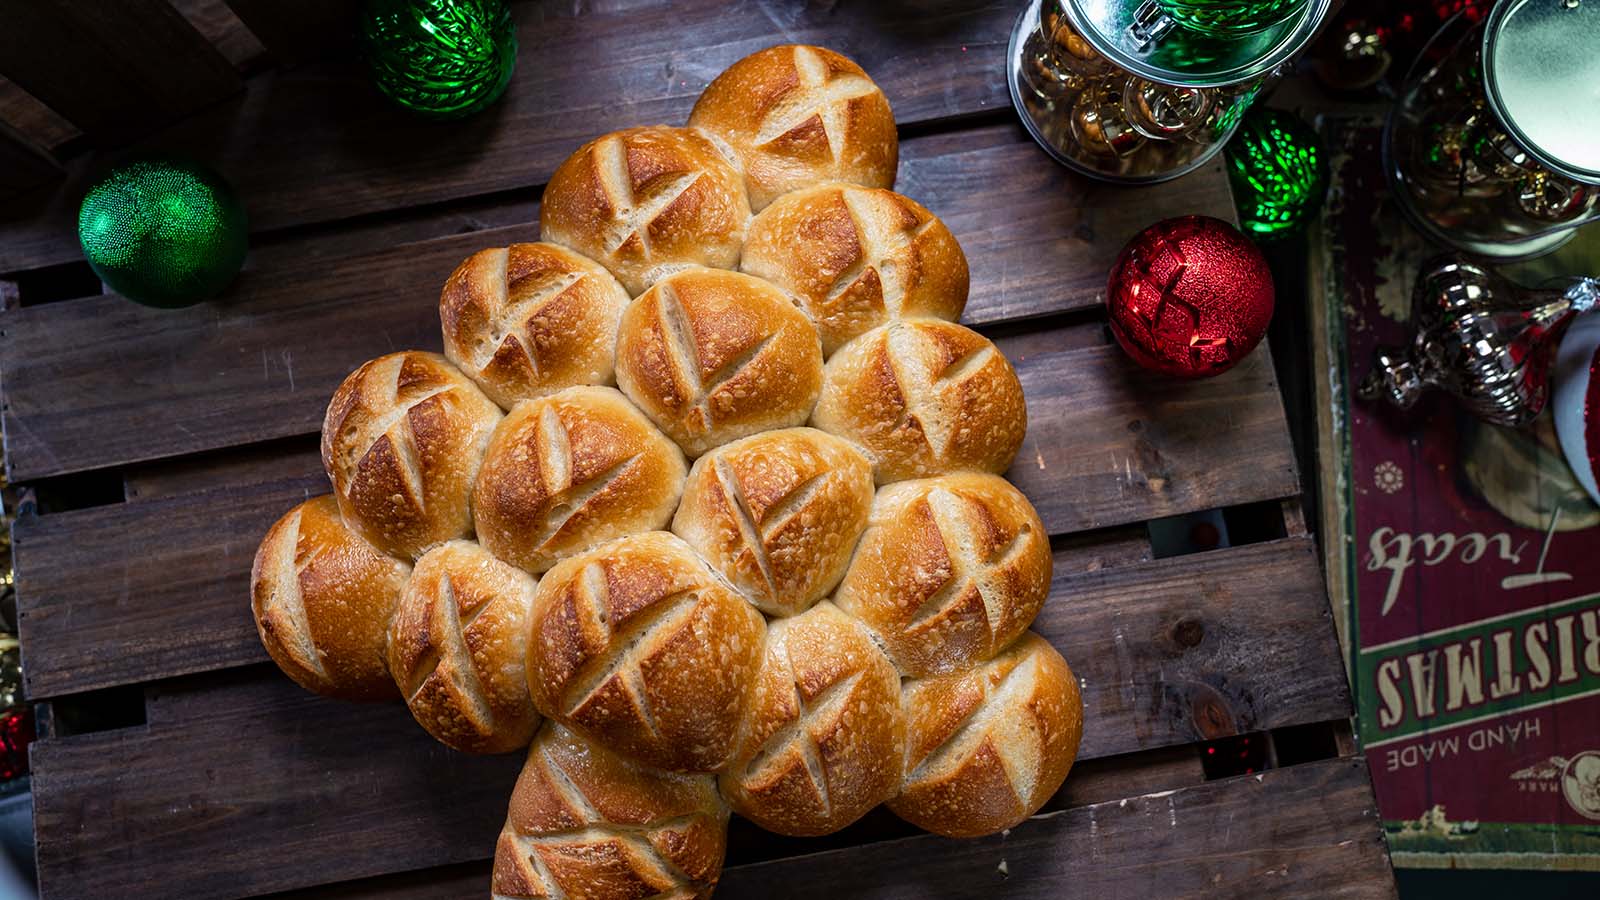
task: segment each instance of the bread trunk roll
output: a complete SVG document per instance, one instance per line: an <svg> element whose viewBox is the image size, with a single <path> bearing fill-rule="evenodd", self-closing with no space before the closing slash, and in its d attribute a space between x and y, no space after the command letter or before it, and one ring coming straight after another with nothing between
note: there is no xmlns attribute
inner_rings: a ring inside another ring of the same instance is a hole
<svg viewBox="0 0 1600 900"><path fill-rule="evenodd" d="M858 622L824 601L801 615L771 623L763 664L742 735L740 753L719 781L733 808L762 827L783 834L806 836L828 834L843 828L895 794L900 786L904 731L899 704L900 676Z"/></svg>
<svg viewBox="0 0 1600 900"><path fill-rule="evenodd" d="M930 318L890 323L853 340L832 357L825 367L823 389L812 419L814 426L863 445L874 461L878 484L969 469L999 473L1008 469L1026 434L1027 414L1021 385L1011 364L990 340L963 326Z"/></svg>
<svg viewBox="0 0 1600 900"><path fill-rule="evenodd" d="M1083 711L1077 680L1066 663L1048 642L1030 631L993 660L967 671L906 682L901 693L906 727L906 780L899 796L888 802L892 811L918 827L949 837L977 837L1012 828L1037 811L1060 786L1074 761L1081 736Z"/></svg>
<svg viewBox="0 0 1600 900"><path fill-rule="evenodd" d="M690 125L721 137L742 160L752 208L760 210L781 194L827 181L846 181L873 187L892 188L898 163L898 138L893 114L886 96L855 62L833 51L817 46L785 45L760 50L734 63L707 86L690 115Z"/></svg>
<svg viewBox="0 0 1600 900"><path fill-rule="evenodd" d="M637 296L658 278L691 265L731 268L736 267L750 216L749 202L736 164L713 141L691 129L651 126L612 132L584 145L554 171L542 197L540 224L544 239L568 247L600 263L612 272L632 296Z"/></svg>
<svg viewBox="0 0 1600 900"><path fill-rule="evenodd" d="M739 273L700 268L669 275L632 302L624 312L617 336L617 380L622 391L691 456L698 456L713 447L757 432L803 424L811 413L821 386L822 354L815 326L778 290L763 280Z"/></svg>
<svg viewBox="0 0 1600 900"><path fill-rule="evenodd" d="M989 658L1026 631L1049 595L1053 563L1048 535L1029 501L1005 479L983 473L961 473L888 485L879 492L873 504L870 522L835 598L838 607L868 624L904 675L919 677L964 669Z"/></svg>
<svg viewBox="0 0 1600 900"><path fill-rule="evenodd" d="M957 322L965 308L969 287L969 266L958 242L946 225L917 202L888 190L829 184L782 195L752 220L740 265L741 270L765 279L794 296L819 329L825 354L831 355L848 340L897 318L928 317Z"/></svg>
<svg viewBox="0 0 1600 900"><path fill-rule="evenodd" d="M540 721L528 695L525 668L528 620L535 584L533 577L497 559L472 541L452 541L434 548L418 560L391 623L388 654L389 667L414 717L434 738L457 750L473 753L504 753L528 745Z"/></svg>
<svg viewBox="0 0 1600 900"><path fill-rule="evenodd" d="M340 384L328 406L321 438L321 457L344 518L378 548L392 555L415 559L433 544L470 535L473 524L468 500L488 439L501 415L499 408L441 354L406 351L382 356L361 366Z"/></svg>
<svg viewBox="0 0 1600 900"><path fill-rule="evenodd" d="M653 532L623 538L587 554L563 560L543 577L535 596L528 664L529 686L537 707L545 714L607 746L650 765L678 771L713 771L722 767L733 753L738 727L758 668L765 625L761 616L698 557L688 545L668 532Z"/></svg>
<svg viewBox="0 0 1600 900"><path fill-rule="evenodd" d="M445 354L499 405L507 409L518 401L543 396L576 385L612 383L614 336L620 315L629 298L621 284L602 266L565 248L550 243L525 243L479 251L463 262L447 280L441 294L440 308Z"/></svg>
<svg viewBox="0 0 1600 900"><path fill-rule="evenodd" d="M683 499L673 520L673 531L688 542L765 613L778 616L797 615L821 599L842 578L857 539L866 525L873 496L871 464L856 446L815 429L797 428L763 433L719 447L697 461L688 476Z"/></svg>
<svg viewBox="0 0 1600 900"><path fill-rule="evenodd" d="M654 897L684 900L709 897L719 877L725 855L728 812L709 775L670 774L630 762L552 722L538 733L513 791L505 824L497 842L491 888L495 898L543 898L547 900L601 900Z"/></svg>
<svg viewBox="0 0 1600 900"><path fill-rule="evenodd" d="M516 405L490 439L473 494L478 541L496 556L533 573L543 572L564 557L590 549L621 535L664 527L678 502L687 468L682 452L614 388L578 387Z"/></svg>
<svg viewBox="0 0 1600 900"><path fill-rule="evenodd" d="M411 566L382 553L344 524L333 497L324 495L297 505L270 527L260 545L251 570L252 609L264 649L287 675L309 691L350 700L391 700L398 694L384 661L387 628Z"/></svg>

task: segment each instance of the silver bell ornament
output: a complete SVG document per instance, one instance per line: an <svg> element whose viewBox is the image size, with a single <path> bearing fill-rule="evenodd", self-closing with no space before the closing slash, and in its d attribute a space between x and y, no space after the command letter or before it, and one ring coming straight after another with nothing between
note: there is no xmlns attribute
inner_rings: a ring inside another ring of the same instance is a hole
<svg viewBox="0 0 1600 900"><path fill-rule="evenodd" d="M1479 265L1461 258L1443 257L1425 264L1414 286L1412 300L1412 341L1404 348L1381 346L1375 350L1373 368L1359 386L1358 395L1365 400L1385 399L1402 410L1411 408L1425 389L1433 387L1448 391L1481 420L1514 428L1530 423L1548 403L1550 362L1561 335L1575 316L1593 308L1600 299L1600 280L1580 277L1564 289L1524 289Z"/></svg>

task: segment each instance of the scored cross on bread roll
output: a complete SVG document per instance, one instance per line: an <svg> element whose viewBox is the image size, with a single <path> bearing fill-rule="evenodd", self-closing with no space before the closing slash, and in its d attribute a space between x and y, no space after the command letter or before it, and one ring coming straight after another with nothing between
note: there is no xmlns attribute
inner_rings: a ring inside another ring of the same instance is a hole
<svg viewBox="0 0 1600 900"><path fill-rule="evenodd" d="M734 63L707 86L690 115L690 125L720 136L742 160L752 208L760 210L783 193L827 181L847 181L874 187L892 187L898 162L898 139L893 114L886 96L856 63L833 51L817 46L785 45L760 50Z"/></svg>
<svg viewBox="0 0 1600 900"><path fill-rule="evenodd" d="M797 616L771 623L765 658L750 704L739 755L719 781L735 810L768 830L791 835L820 835L839 830L895 794L900 786L904 730L899 707L900 676L860 624L826 601Z"/></svg>
<svg viewBox="0 0 1600 900"><path fill-rule="evenodd" d="M528 619L535 583L533 577L497 559L472 541L452 541L435 547L418 560L402 594L389 633L388 663L414 717L432 736L454 749L475 753L501 753L524 747L532 738L540 720L528 694L525 667Z"/></svg>
<svg viewBox="0 0 1600 900"><path fill-rule="evenodd" d="M473 524L469 496L490 434L501 417L500 409L442 355L405 350L371 360L349 375L335 392L326 412L321 439L321 458L345 520L381 550L393 555L414 559L435 543L470 535Z"/></svg>
<svg viewBox="0 0 1600 900"><path fill-rule="evenodd" d="M997 657L972 669L904 683L901 706L906 724L906 779L901 793L887 804L894 813L919 827L949 837L982 836L1013 827L1037 811L1062 784L1075 758L1082 731L1082 704L1076 677L1051 644L1029 631Z"/></svg>
<svg viewBox="0 0 1600 900"><path fill-rule="evenodd" d="M547 724L535 738L511 796L507 818L497 843L491 889L495 898L539 898L545 900L653 897L674 900L709 897L719 876L725 854L728 813L711 776L668 773L632 763L554 723Z"/></svg>
<svg viewBox="0 0 1600 900"><path fill-rule="evenodd" d="M507 409L519 400L539 397L574 385L611 383L615 328L629 297L618 281L602 266L563 247L547 243L524 243L479 251L466 259L448 278L441 294L440 311L446 356L476 382L491 399Z"/></svg>
<svg viewBox="0 0 1600 900"><path fill-rule="evenodd" d="M539 711L614 749L650 765L680 771L715 771L730 758L750 687L758 669L765 625L761 615L710 569L680 538L662 531L624 537L587 554L566 559L546 573L536 591L528 651L529 686Z"/></svg>
<svg viewBox="0 0 1600 900"><path fill-rule="evenodd" d="M994 475L968 472L892 484L880 490L873 504L870 522L834 600L841 609L863 620L877 635L901 671L912 678L958 670L988 659L1027 629L1049 594L1053 562L1047 533L1031 504L1013 485Z"/></svg>
<svg viewBox="0 0 1600 900"><path fill-rule="evenodd" d="M764 612L776 616L799 614L824 596L844 574L857 538L866 524L873 496L871 465L859 448L816 429L796 428L763 433L719 447L697 460L689 475L672 527Z"/></svg>
<svg viewBox="0 0 1600 900"><path fill-rule="evenodd" d="M888 190L863 188L844 184L831 184L800 190L780 197L752 219L740 269L769 281L793 295L819 329L825 354L830 355L850 339L894 319L926 316L956 322L965 308L969 286L969 269L962 249L946 225L915 201Z"/></svg>
<svg viewBox="0 0 1600 900"><path fill-rule="evenodd" d="M412 567L382 553L349 528L339 515L334 498L326 495L311 499L290 510L269 529L257 552L251 572L252 609L264 648L281 669L300 685L315 693L355 700L390 700L397 693L384 660L388 623Z"/></svg>
<svg viewBox="0 0 1600 900"><path fill-rule="evenodd" d="M606 266L634 297L663 275L694 264L732 269L737 263L751 212L742 179L736 167L710 139L690 129L654 126L612 132L584 145L557 168L543 193L540 222L544 239L570 248Z"/></svg>
<svg viewBox="0 0 1600 900"><path fill-rule="evenodd" d="M961 325L928 318L890 323L853 340L832 357L825 368L823 389L812 418L814 426L863 445L873 460L878 484L966 469L1004 473L1019 449L1026 431L1027 417L1022 387L1011 364L990 340Z"/></svg>
<svg viewBox="0 0 1600 900"><path fill-rule="evenodd" d="M616 355L617 382L625 394L692 457L715 446L757 432L803 424L809 416L821 386L822 356L816 328L779 290L758 278L730 271L697 268L665 277L628 306L619 325Z"/></svg>
<svg viewBox="0 0 1600 900"><path fill-rule="evenodd" d="M678 503L687 466L681 452L614 388L574 387L550 396L517 404L501 423L489 441L473 496L479 542L496 556L533 573L543 572L565 556L590 549L623 534L664 527Z"/></svg>

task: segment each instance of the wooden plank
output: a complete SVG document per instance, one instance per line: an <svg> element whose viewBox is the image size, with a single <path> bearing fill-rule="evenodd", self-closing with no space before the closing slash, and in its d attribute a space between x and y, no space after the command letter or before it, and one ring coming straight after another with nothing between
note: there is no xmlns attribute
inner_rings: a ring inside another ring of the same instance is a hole
<svg viewBox="0 0 1600 900"><path fill-rule="evenodd" d="M256 35L240 19L224 0L169 0L173 6L236 70L247 73L266 66L266 49ZM314 24L307 20L307 28Z"/></svg>
<svg viewBox="0 0 1600 900"><path fill-rule="evenodd" d="M58 154L63 146L82 137L82 132L8 79L0 76L0 121L22 136L27 144Z"/></svg>
<svg viewBox="0 0 1600 900"><path fill-rule="evenodd" d="M682 123L700 90L725 67L756 49L784 42L821 43L853 57L883 86L902 124L923 122L1010 108L1002 61L1019 4L994 0L927 0L910 13L900 3L773 3L768 0L635 0L625 3L528 4L516 8L520 65L504 98L485 114L459 122L429 123L392 106L374 91L364 64L352 57L254 77L241 101L191 118L161 133L152 143L180 149L212 164L237 185L257 230L270 230L539 185L580 143L605 131L651 122ZM68 238L75 200L87 186L76 182L30 210L0 213L0 273L70 260L78 251Z"/></svg>
<svg viewBox="0 0 1600 900"><path fill-rule="evenodd" d="M223 489L151 501L20 519L12 530L18 601L29 695L37 698L255 661L262 656L243 604L249 560L268 524L299 499L329 490L314 456L306 449L295 477L269 484L238 483ZM1265 347L1229 373L1203 383L1174 384L1143 372L1111 346L1026 357L1017 364L1031 410L1028 436L1009 478L1032 499L1052 535L1082 531L1292 494L1297 488ZM246 414L228 408L209 415L196 428ZM319 395L303 425L314 429L324 400Z"/></svg>
<svg viewBox="0 0 1600 900"><path fill-rule="evenodd" d="M45 182L61 178L63 174L61 167L3 121L0 121L0 200L30 189Z"/></svg>
<svg viewBox="0 0 1600 900"><path fill-rule="evenodd" d="M102 144L116 144L210 105L238 91L242 85L233 66L165 0L121 0L115 3L86 3L75 0L12 0L0 4L0 72Z"/></svg>
<svg viewBox="0 0 1600 900"><path fill-rule="evenodd" d="M112 296L25 308L0 320L0 373L4 380L8 470L15 481L197 452L315 431L333 387L360 362L398 348L438 349L437 288L459 261L479 248L535 238L532 224L492 229L334 259L298 253L298 244L273 247L271 261L254 260L225 299L184 310L151 310ZM1229 215L1226 181L1218 167L1167 185L1128 193L1123 203L1052 166L1016 126L1006 125L907 142L903 181L908 192L948 219L971 259L974 285L965 320L982 325L1093 307L1103 302L1104 274L1123 242L1153 217L1196 211ZM1093 239L1083 236L1085 219L1096 220Z"/></svg>
<svg viewBox="0 0 1600 900"><path fill-rule="evenodd" d="M114 885L139 887L139 896L238 896L481 858L491 851L516 763L515 756L479 762L443 749L419 730L401 705L355 705L310 696L267 665L166 684L150 696L145 727L43 741L33 751L36 830L45 896L93 895ZM1346 717L1350 709L1309 542L1296 539L1088 573L1062 572L1037 629L1063 651L1084 685L1086 727L1080 757L1089 760L1189 742L1201 736ZM234 602L235 618L249 619L241 593ZM1090 778L1085 799L1106 795Z"/></svg>
<svg viewBox="0 0 1600 900"><path fill-rule="evenodd" d="M354 51L359 0L226 0L227 4L275 58L283 62L301 62Z"/></svg>

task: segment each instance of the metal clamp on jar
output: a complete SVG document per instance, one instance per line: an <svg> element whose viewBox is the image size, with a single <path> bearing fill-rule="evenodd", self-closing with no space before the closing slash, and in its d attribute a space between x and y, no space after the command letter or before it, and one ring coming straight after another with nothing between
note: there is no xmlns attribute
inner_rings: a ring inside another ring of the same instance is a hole
<svg viewBox="0 0 1600 900"><path fill-rule="evenodd" d="M1282 65L1306 45L1329 7L1326 0L1033 0L1018 20L1011 37L1008 75L1014 104L1033 137L1058 161L1085 174L1114 182L1145 183L1170 180L1196 168L1220 151L1247 108Z"/></svg>

